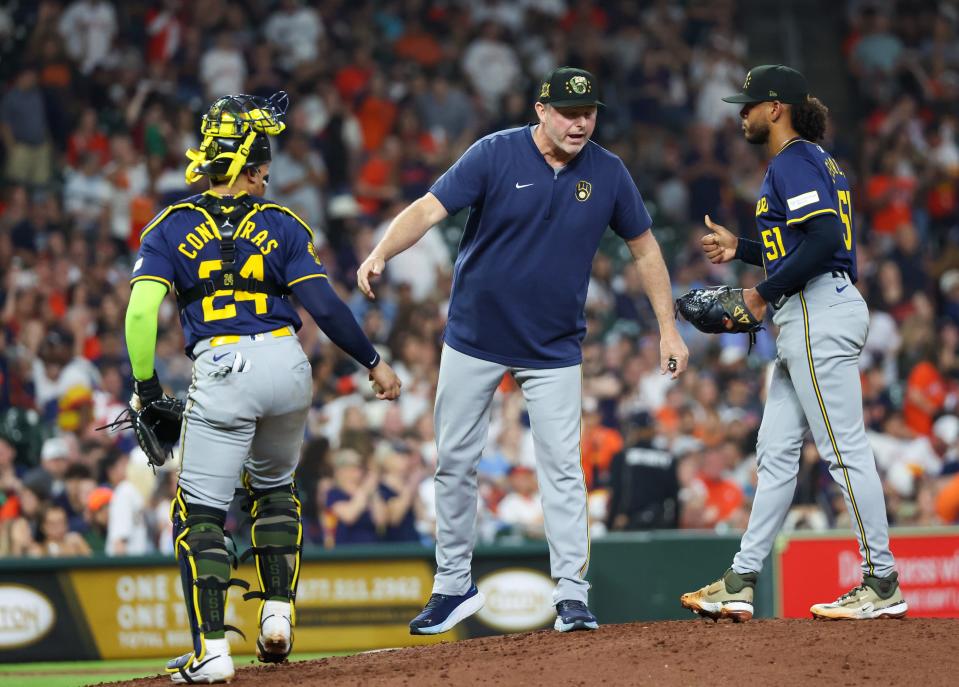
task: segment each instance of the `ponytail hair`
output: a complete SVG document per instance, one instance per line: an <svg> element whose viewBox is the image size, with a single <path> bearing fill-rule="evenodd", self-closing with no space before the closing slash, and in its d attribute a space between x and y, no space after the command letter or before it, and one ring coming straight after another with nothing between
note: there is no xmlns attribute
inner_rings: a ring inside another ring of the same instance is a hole
<svg viewBox="0 0 959 687"><path fill-rule="evenodd" d="M818 142L824 137L828 114L828 107L817 98L812 96L807 96L806 100L800 104L792 105L792 123L795 130L802 138L814 142Z"/></svg>

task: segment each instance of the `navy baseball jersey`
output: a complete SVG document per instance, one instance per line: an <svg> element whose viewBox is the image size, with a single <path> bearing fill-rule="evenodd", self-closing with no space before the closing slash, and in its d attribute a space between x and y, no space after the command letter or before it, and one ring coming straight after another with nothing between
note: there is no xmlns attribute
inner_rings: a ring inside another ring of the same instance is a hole
<svg viewBox="0 0 959 687"><path fill-rule="evenodd" d="M468 206L470 210L456 260L445 342L460 352L489 361L518 367L549 368L577 365L581 360L581 342L586 332L584 306L593 258L607 225L626 241L640 236L652 223L635 183L618 157L591 141L563 168L556 170L547 163L533 141L531 126L496 132L479 140L429 189L451 215Z"/></svg>
<svg viewBox="0 0 959 687"><path fill-rule="evenodd" d="M831 157L818 145L802 139L795 139L787 144L770 163L763 181L756 209L757 226L763 250L763 260L767 276L774 274L787 260L804 238L802 224L808 220L828 213L838 216L843 226L843 244L823 267L823 271L842 270L848 273L854 283L857 279L856 246L848 179Z"/></svg>
<svg viewBox="0 0 959 687"><path fill-rule="evenodd" d="M167 208L144 228L131 283L143 280L156 281L181 294L203 280L217 277L222 267L219 240L219 229L210 215L195 203L203 196L197 195ZM328 278L313 246L313 234L309 227L288 209L257 197L251 197L252 209L238 222L234 235L236 247L235 268L239 276L261 280L267 279L288 287L309 279ZM292 304L286 299L265 294L223 289L189 304L179 312L188 356L197 342L205 338L228 334L257 334L292 324L297 330L303 325Z"/></svg>

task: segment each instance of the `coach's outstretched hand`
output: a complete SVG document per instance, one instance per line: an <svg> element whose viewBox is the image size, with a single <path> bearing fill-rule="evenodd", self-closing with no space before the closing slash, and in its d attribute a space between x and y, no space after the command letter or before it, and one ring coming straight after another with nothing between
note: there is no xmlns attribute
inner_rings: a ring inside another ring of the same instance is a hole
<svg viewBox="0 0 959 687"><path fill-rule="evenodd" d="M369 298L375 300L375 295L372 289L371 282L372 278L380 276L385 268L385 260L373 252L360 266L357 271L357 284L362 293Z"/></svg>
<svg viewBox="0 0 959 687"><path fill-rule="evenodd" d="M385 362L381 360L375 367L370 370L369 377L375 394L378 399L385 400L394 400L400 396L401 382L399 378L390 366Z"/></svg>
<svg viewBox="0 0 959 687"><path fill-rule="evenodd" d="M706 257L715 265L732 261L735 257L738 244L738 238L724 227L713 222L707 213L704 217L705 226L712 232L702 238L701 242Z"/></svg>

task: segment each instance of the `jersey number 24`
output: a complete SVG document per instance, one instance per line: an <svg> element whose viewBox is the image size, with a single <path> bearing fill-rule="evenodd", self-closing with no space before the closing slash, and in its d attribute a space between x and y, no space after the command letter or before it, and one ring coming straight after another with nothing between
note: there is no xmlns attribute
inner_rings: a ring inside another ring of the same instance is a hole
<svg viewBox="0 0 959 687"><path fill-rule="evenodd" d="M268 295L263 293L252 293L227 289L221 289L202 299L203 320L207 322L234 318L237 314L235 302L223 302L227 297L233 301L253 301L256 314L263 314L267 312L267 303ZM254 254L249 257L240 270L239 276L245 278L252 278L263 282L264 276L264 265L263 254ZM201 261L198 271L200 279L209 279L214 272L222 271L222 261L218 259ZM221 299L222 306L216 307L216 299Z"/></svg>

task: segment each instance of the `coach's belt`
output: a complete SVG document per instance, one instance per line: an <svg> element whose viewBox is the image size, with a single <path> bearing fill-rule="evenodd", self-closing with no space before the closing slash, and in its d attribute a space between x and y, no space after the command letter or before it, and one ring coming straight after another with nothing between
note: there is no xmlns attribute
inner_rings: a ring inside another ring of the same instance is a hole
<svg viewBox="0 0 959 687"><path fill-rule="evenodd" d="M278 338L288 337L293 335L291 326L285 326L270 332L246 335L223 335L212 337L210 341L211 347L215 347L237 343L243 339L248 338L253 341L263 340L267 336Z"/></svg>

